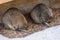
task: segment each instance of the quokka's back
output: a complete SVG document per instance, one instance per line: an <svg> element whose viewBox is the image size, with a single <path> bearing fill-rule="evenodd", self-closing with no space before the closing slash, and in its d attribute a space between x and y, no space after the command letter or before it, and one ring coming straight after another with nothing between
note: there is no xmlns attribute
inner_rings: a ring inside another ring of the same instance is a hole
<svg viewBox="0 0 60 40"><path fill-rule="evenodd" d="M2 19L3 24L4 22L4 27L10 29L14 30L24 28L24 26L27 26L27 21L25 17L24 16L21 11L16 8L11 8L7 10L4 15Z"/></svg>
<svg viewBox="0 0 60 40"><path fill-rule="evenodd" d="M50 21L53 16L52 11L47 5L41 3L41 4L36 5L32 10L31 12L31 16L35 23L40 23L48 25L47 21Z"/></svg>

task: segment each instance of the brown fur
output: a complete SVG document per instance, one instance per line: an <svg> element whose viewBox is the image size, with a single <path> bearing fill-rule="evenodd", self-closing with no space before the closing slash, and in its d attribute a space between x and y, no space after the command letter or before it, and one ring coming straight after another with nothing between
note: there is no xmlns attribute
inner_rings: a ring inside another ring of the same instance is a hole
<svg viewBox="0 0 60 40"><path fill-rule="evenodd" d="M36 5L33 9L31 13L31 16L35 23L40 23L38 24L42 23L48 25L47 21L48 21L52 18L53 14L52 15L52 10L44 4L41 3L41 4Z"/></svg>
<svg viewBox="0 0 60 40"><path fill-rule="evenodd" d="M7 10L2 19L4 24L5 28L9 28L13 30L24 28L24 26L27 26L27 20L26 19L22 13L22 12L15 8L11 8Z"/></svg>

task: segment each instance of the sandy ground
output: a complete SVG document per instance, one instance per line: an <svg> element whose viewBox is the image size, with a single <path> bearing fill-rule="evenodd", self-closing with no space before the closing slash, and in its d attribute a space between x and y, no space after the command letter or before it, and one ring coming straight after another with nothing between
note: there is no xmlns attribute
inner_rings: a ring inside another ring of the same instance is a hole
<svg viewBox="0 0 60 40"><path fill-rule="evenodd" d="M9 38L5 37L2 35L0 35L0 39L3 40L60 40L60 25L56 25L58 26L51 27L46 29L32 34L23 38Z"/></svg>

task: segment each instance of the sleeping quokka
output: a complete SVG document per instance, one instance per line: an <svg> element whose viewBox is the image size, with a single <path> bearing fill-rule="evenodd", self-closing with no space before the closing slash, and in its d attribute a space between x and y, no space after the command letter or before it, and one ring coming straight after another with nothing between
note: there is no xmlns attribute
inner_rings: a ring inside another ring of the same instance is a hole
<svg viewBox="0 0 60 40"><path fill-rule="evenodd" d="M14 30L18 29L17 30L25 31L21 28L25 28L23 27L28 25L26 24L28 24L26 19L22 13L21 10L16 9L18 8L12 8L14 7L10 8L5 12L4 16L3 14L2 22L4 23L4 27L8 29Z"/></svg>
<svg viewBox="0 0 60 40"><path fill-rule="evenodd" d="M52 11L47 5L40 3L42 4L38 4L32 9L31 13L31 17L35 23L42 24L47 26L51 26L48 24L49 20L50 22L53 16Z"/></svg>

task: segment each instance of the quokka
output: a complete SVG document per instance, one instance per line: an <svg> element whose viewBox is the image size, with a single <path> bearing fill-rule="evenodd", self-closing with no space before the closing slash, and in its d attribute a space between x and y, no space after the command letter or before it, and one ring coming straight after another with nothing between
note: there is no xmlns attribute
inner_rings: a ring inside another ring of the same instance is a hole
<svg viewBox="0 0 60 40"><path fill-rule="evenodd" d="M46 5L42 3L39 4L38 4L32 9L31 13L31 17L35 23L42 24L47 26L51 26L48 24L49 20L50 22L53 17L52 9L51 9Z"/></svg>
<svg viewBox="0 0 60 40"><path fill-rule="evenodd" d="M21 28L25 28L23 27L28 25L26 24L28 24L26 19L22 13L21 10L20 10L16 8L12 7L13 8L9 8L5 13L2 18L2 22L3 22L5 28L13 30L18 30L25 31Z"/></svg>

